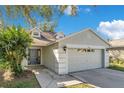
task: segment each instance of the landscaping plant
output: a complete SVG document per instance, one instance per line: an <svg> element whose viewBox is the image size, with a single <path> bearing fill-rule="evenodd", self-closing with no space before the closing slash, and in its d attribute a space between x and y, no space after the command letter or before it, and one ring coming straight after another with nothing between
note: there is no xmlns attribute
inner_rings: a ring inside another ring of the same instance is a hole
<svg viewBox="0 0 124 93"><path fill-rule="evenodd" d="M32 41L31 37L30 36L23 28L19 27L11 26L13 27L8 27L4 29L3 28L0 32L0 58L4 59L4 62L7 62L7 70L8 68L8 63L9 65L9 70L13 73L15 74L13 75L17 75L17 76L22 73L22 68L21 63L24 57L25 59L27 55L26 52L27 47L29 47Z"/></svg>

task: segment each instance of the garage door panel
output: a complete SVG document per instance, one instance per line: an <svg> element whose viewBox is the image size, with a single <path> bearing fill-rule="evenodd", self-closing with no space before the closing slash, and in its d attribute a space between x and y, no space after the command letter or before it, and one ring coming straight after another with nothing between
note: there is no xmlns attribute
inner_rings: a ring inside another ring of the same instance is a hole
<svg viewBox="0 0 124 93"><path fill-rule="evenodd" d="M97 68L101 68L102 66L102 51L100 50L96 50L93 52L85 52L81 53L76 50L78 49L68 49L68 71L71 72L79 71L84 70Z"/></svg>

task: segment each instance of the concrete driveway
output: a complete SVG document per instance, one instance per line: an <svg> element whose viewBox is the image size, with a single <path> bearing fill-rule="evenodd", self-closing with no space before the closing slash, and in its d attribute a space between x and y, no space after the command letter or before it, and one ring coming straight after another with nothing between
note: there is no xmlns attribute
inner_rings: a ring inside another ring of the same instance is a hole
<svg viewBox="0 0 124 93"><path fill-rule="evenodd" d="M71 75L85 82L87 82L99 87L106 88L124 88L124 72L114 70L108 69L92 69L94 70L80 71L82 72L71 73Z"/></svg>

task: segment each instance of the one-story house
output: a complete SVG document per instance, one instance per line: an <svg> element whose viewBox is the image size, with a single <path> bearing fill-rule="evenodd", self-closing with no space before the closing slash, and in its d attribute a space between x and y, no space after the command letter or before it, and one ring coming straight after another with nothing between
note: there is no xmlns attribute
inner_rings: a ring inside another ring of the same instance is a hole
<svg viewBox="0 0 124 93"><path fill-rule="evenodd" d="M124 60L124 39L117 39L109 41L109 43L111 46L109 49L109 54L110 56L113 60L116 59Z"/></svg>
<svg viewBox="0 0 124 93"><path fill-rule="evenodd" d="M47 32L42 32L39 28L35 28L30 31L30 35L32 36L33 40L32 46L31 47L27 49L28 56L28 60L24 59L23 61L23 65L27 66L28 65L43 65L49 69L59 74L67 74L73 72L79 71L92 69L99 68L103 68L108 66L109 64L109 60L108 51L105 49L109 48L109 44L93 31L90 29L86 29L76 33L65 36L63 33L59 32L58 33L46 31Z"/></svg>

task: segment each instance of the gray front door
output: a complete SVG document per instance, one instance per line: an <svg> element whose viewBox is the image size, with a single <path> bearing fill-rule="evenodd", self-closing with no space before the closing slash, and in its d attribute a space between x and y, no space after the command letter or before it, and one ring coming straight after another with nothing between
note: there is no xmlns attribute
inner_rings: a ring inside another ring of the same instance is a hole
<svg viewBox="0 0 124 93"><path fill-rule="evenodd" d="M29 49L29 60L28 64L31 65L36 64L40 64L40 49Z"/></svg>

